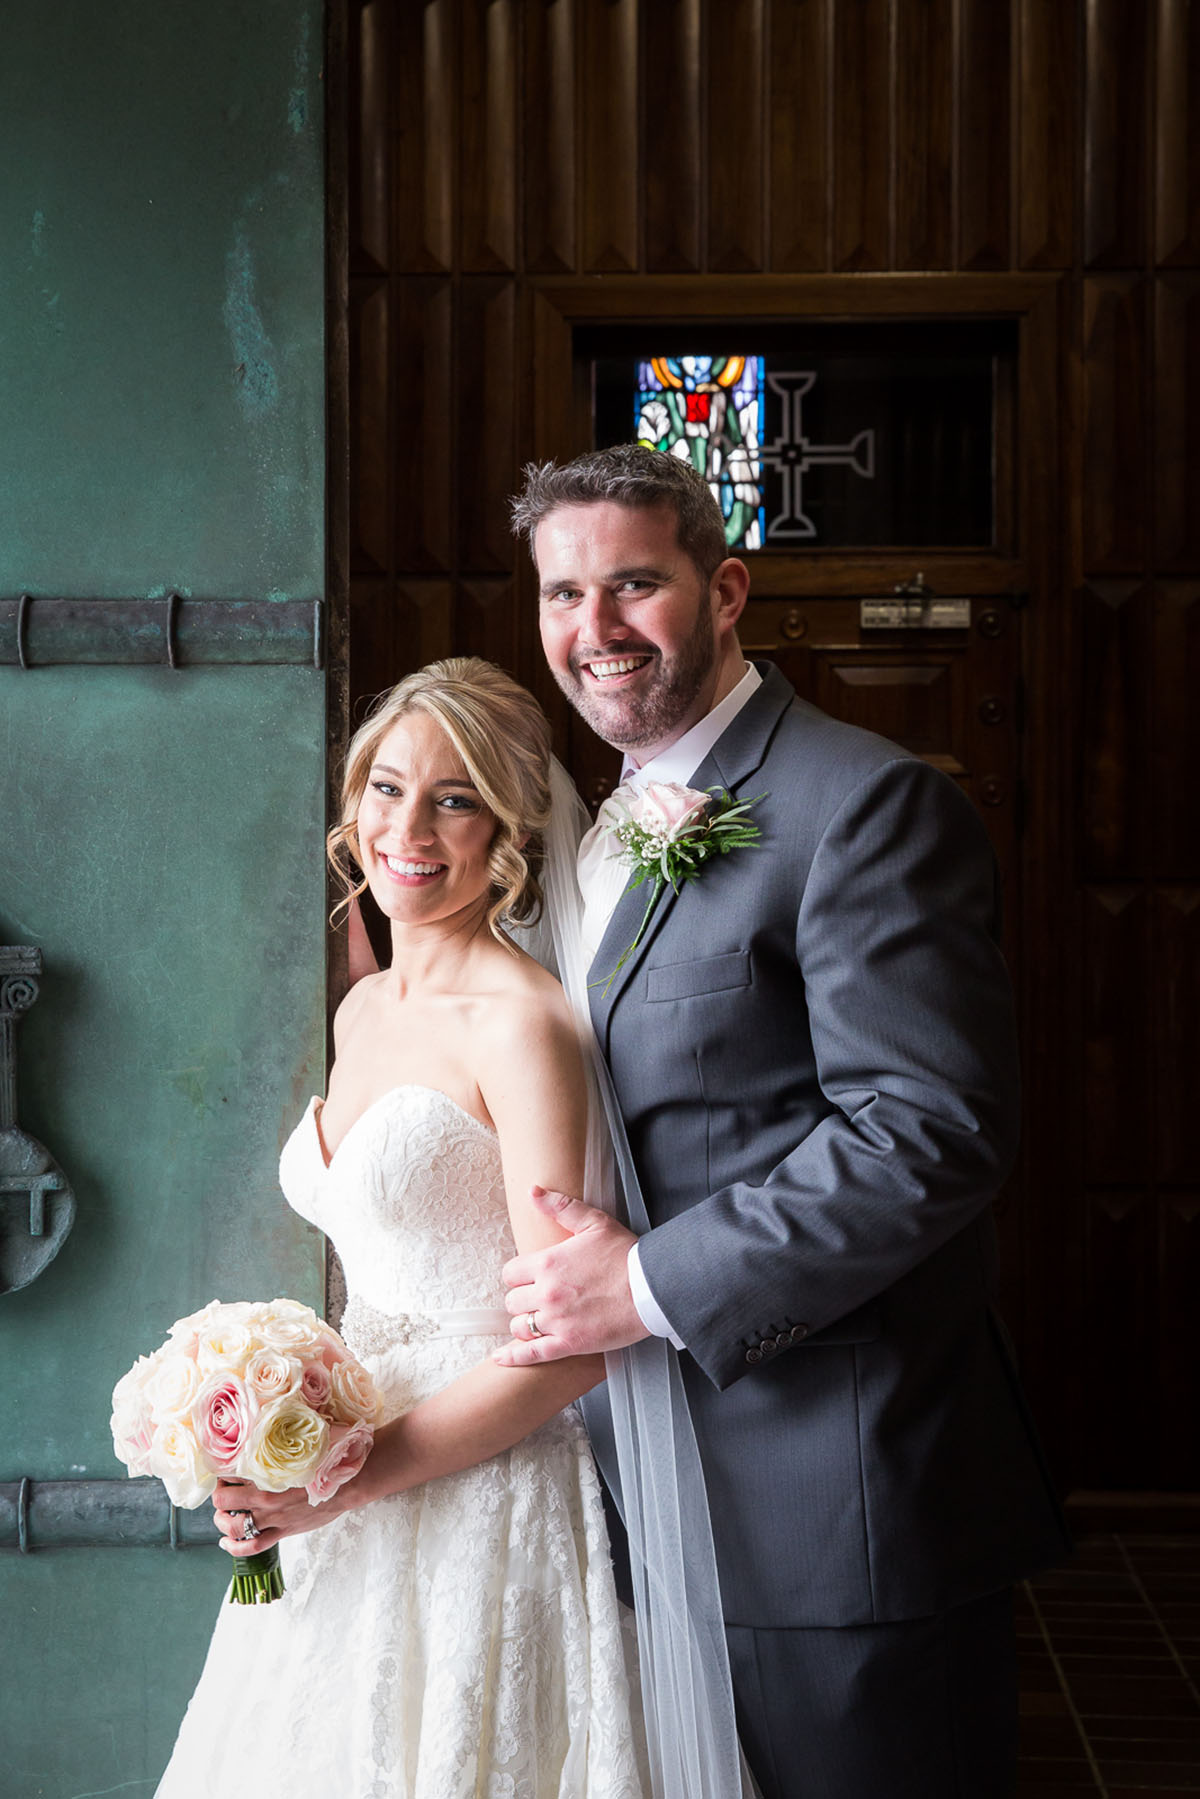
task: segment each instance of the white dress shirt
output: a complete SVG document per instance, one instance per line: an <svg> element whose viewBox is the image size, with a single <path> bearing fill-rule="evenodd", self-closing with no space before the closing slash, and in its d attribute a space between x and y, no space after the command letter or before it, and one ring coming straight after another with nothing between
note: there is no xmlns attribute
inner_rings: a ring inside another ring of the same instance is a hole
<svg viewBox="0 0 1200 1799"><path fill-rule="evenodd" d="M688 785L733 718L749 700L763 679L755 667L748 663L742 679L714 708L678 739L639 768L627 759L621 778L623 786L639 789L650 783L673 783ZM613 851L616 847L602 806L596 823L583 839L579 847L578 876L584 907L582 934L588 956L593 959L618 901L628 883L629 869ZM628 1274L633 1302L643 1324L654 1335L668 1338L678 1350L686 1347L658 1305L642 1272L636 1242L629 1251Z"/></svg>

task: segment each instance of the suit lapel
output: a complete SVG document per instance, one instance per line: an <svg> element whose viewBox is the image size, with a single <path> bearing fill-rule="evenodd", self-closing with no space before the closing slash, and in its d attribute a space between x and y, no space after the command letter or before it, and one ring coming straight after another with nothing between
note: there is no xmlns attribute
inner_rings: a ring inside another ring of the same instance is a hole
<svg viewBox="0 0 1200 1799"><path fill-rule="evenodd" d="M589 973L591 1011L597 1038L607 1053L608 1033L615 1007L646 951L663 928L675 907L684 902L687 883L677 895L669 883L663 888L638 945L609 983L609 976L639 930L649 896L649 881L632 891L626 890L615 908ZM740 783L749 779L762 762L781 716L795 700L795 692L773 664L759 665L765 679L733 719L689 783L699 789L718 787L736 793Z"/></svg>

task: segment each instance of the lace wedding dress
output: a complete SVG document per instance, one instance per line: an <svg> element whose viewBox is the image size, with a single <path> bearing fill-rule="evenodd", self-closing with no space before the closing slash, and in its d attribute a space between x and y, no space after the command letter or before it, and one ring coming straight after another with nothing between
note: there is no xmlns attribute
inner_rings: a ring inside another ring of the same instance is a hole
<svg viewBox="0 0 1200 1799"><path fill-rule="evenodd" d="M157 1799L190 1799L227 1790L276 1799L643 1799L642 1751L629 1673L633 1650L614 1593L598 1480L581 1423L572 1407L504 1454L479 1466L372 1504L281 1545L286 1595L268 1607L223 1606L200 1679ZM395 1416L478 1362L507 1330L499 1269L513 1253L496 1136L442 1092L408 1084L385 1094L355 1123L326 1166L314 1101L283 1151L279 1177L290 1204L337 1243L350 1292L342 1334L382 1389L387 1417Z"/></svg>

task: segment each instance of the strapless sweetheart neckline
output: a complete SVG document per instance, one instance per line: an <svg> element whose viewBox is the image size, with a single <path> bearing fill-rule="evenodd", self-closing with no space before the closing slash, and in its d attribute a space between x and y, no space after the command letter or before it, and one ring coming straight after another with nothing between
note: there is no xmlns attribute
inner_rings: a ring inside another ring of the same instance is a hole
<svg viewBox="0 0 1200 1799"><path fill-rule="evenodd" d="M442 1089L415 1082L396 1083L383 1092L360 1113L345 1131L332 1152L328 1151L320 1124L320 1115L326 1101L320 1096L312 1096L308 1115L311 1121L319 1153L326 1170L330 1169L346 1142L373 1113L400 1094L412 1092L436 1096L460 1117L466 1120L494 1141L498 1139L494 1128L485 1124Z"/></svg>

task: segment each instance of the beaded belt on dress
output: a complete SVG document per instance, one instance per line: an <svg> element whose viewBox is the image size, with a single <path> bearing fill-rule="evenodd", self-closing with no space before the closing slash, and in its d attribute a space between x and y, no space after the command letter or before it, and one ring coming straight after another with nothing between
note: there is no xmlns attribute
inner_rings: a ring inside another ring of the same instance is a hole
<svg viewBox="0 0 1200 1799"><path fill-rule="evenodd" d="M474 1336L510 1336L510 1316L501 1308L465 1308L396 1315L381 1312L356 1296L352 1296L345 1307L341 1329L349 1347L356 1351L381 1352L395 1347L433 1340Z"/></svg>

